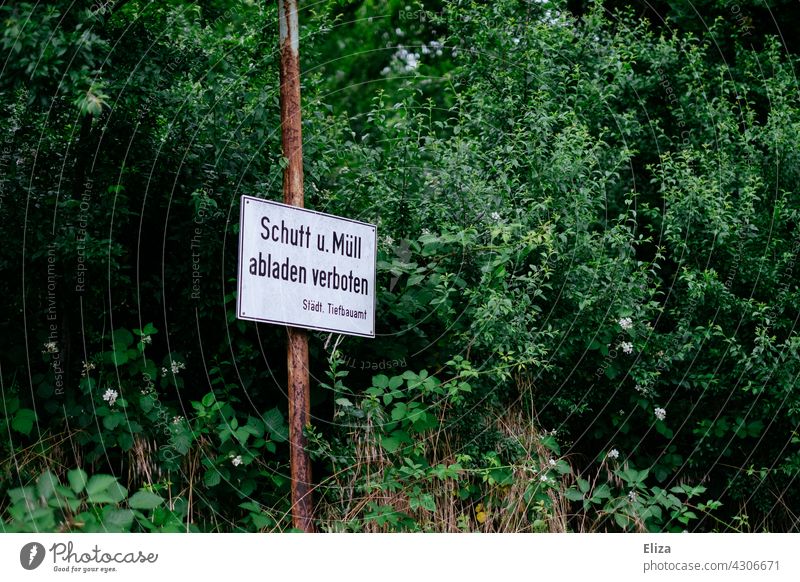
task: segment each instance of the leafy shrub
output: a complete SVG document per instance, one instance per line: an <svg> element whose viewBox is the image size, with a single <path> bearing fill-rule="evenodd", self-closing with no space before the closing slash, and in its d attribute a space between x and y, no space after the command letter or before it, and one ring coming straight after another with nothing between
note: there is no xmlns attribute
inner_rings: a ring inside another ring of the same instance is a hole
<svg viewBox="0 0 800 582"><path fill-rule="evenodd" d="M799 410L796 387L800 363L794 313L798 300L798 95L794 69L798 58L767 35L747 44L730 22L715 21L708 32L677 32L596 3L572 17L563 2L477 4L451 0L413 4L427 16L410 23L394 4L376 27L382 48L399 28L429 50L411 67L408 46L342 57L338 47L360 43L364 24L341 23L353 11L369 16L374 5L323 4L304 21L304 122L307 206L379 224L377 340L311 335L313 446L320 526L334 531L569 531L796 530ZM281 175L275 57L263 40L277 36L275 5L245 2L143 5L133 2L102 16L58 2L46 7L26 2L0 8L7 29L0 46L20 56L2 77L2 131L17 148L15 161L4 165L3 185L1 266L27 275L0 279L0 292L9 299L0 339L3 396L0 493L8 500L9 527L78 527L151 529L186 524L201 531L290 530L288 476L283 330L235 320L236 202L241 193L279 199ZM158 519L115 498L96 504L74 488L64 467L77 467L177 502ZM379 81L353 89L343 63L358 67L358 78ZM43 68L28 71L36 54Z"/></svg>

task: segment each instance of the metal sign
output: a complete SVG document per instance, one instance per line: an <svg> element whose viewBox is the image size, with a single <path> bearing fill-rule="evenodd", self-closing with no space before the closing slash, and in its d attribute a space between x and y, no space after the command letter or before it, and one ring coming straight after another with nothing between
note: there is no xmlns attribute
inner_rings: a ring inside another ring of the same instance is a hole
<svg viewBox="0 0 800 582"><path fill-rule="evenodd" d="M257 321L366 337L375 337L375 286L376 226L366 223L248 196L242 196L240 211L237 313L240 319Z"/></svg>

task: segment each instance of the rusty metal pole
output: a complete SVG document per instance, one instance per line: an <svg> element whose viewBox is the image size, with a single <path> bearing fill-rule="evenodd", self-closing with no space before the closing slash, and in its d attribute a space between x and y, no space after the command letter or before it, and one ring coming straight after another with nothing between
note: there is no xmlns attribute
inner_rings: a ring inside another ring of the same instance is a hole
<svg viewBox="0 0 800 582"><path fill-rule="evenodd" d="M289 327L288 331L287 354L290 457L291 469L291 490L294 527L307 532L314 532L311 488L311 464L303 431L310 423L310 400L308 338L305 330ZM283 175L284 204L304 207L299 56L299 41L297 0L278 0L280 25L280 101L283 155L289 161Z"/></svg>

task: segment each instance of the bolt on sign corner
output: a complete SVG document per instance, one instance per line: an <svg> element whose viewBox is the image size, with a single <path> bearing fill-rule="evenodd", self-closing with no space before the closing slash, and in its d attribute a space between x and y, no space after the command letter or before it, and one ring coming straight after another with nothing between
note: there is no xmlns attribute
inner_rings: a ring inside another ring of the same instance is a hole
<svg viewBox="0 0 800 582"><path fill-rule="evenodd" d="M241 319L375 338L375 295L376 225L248 196L241 196L238 271L237 317Z"/></svg>

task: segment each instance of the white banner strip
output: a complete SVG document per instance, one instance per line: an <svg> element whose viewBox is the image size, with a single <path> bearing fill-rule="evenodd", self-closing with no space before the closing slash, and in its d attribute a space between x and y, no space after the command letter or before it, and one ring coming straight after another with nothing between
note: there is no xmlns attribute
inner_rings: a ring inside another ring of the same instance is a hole
<svg viewBox="0 0 800 582"><path fill-rule="evenodd" d="M172 579L184 581L251 580L389 581L468 580L491 582L502 580L610 580L689 580L800 581L799 535L795 534L550 534L316 534L6 534L0 536L0 570L3 580L107 580L116 582Z"/></svg>

